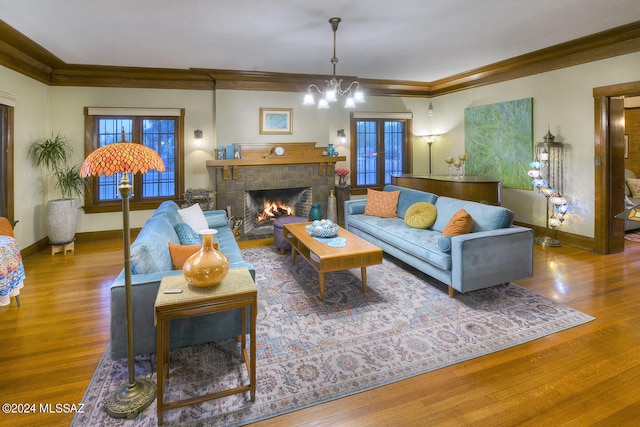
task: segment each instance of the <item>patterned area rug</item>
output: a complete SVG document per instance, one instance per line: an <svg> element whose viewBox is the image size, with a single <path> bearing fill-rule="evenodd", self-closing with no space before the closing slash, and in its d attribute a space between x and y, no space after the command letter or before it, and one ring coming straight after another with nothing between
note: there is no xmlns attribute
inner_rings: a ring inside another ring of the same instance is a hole
<svg viewBox="0 0 640 427"><path fill-rule="evenodd" d="M301 256L292 266L290 256L280 255L275 249L269 247L243 250L244 258L255 266L259 291L257 383L256 402L249 402L247 395L236 395L166 412L165 423L169 425L192 426L223 426L242 425L370 389L504 349L593 320L590 316L549 300L514 284L448 297L446 286L386 256L383 264L367 268L368 292L363 294L359 269L327 274L325 302L320 301L317 274ZM237 352L237 344L234 340L176 349L171 352L170 387L166 395L172 400L220 389L240 382L247 383L247 376ZM126 360L110 361L108 348L84 396L85 412L76 416L72 426L156 426L156 401L134 420L110 419L101 408L109 394L128 377ZM155 378L155 355L136 358L137 375Z"/></svg>
<svg viewBox="0 0 640 427"><path fill-rule="evenodd" d="M625 233L625 240L636 242L640 242L640 232L629 232Z"/></svg>

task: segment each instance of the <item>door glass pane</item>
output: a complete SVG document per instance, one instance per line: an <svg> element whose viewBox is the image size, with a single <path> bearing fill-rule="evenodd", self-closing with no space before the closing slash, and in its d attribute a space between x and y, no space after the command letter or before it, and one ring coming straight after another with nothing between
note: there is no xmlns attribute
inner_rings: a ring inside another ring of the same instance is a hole
<svg viewBox="0 0 640 427"><path fill-rule="evenodd" d="M404 136L405 132L405 123L402 121L386 121L384 124L385 160L385 179L384 184L391 184L391 175L398 175L402 173Z"/></svg>
<svg viewBox="0 0 640 427"><path fill-rule="evenodd" d="M377 129L377 125L376 121L357 120L356 125L356 143L357 149L356 158L357 164L356 185L360 186L365 185L375 185L377 180L377 148L378 144Z"/></svg>
<svg viewBox="0 0 640 427"><path fill-rule="evenodd" d="M165 172L151 171L143 175L143 180L142 197L146 198L174 196L175 190L175 119L144 119L142 123L144 145L156 151L161 157L165 165Z"/></svg>

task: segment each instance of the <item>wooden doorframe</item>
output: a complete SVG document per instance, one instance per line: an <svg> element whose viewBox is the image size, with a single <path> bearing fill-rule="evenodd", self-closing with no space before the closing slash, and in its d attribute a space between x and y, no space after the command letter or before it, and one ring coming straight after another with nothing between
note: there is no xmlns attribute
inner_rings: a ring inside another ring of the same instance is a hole
<svg viewBox="0 0 640 427"><path fill-rule="evenodd" d="M624 251L624 222L615 219L614 215L624 210L624 148L623 141L619 138L611 138L611 133L619 124L609 124L609 107L611 98L627 96L640 96L640 81L595 88L593 89L595 122L594 137L594 176L595 180L594 199L594 251L607 254Z"/></svg>

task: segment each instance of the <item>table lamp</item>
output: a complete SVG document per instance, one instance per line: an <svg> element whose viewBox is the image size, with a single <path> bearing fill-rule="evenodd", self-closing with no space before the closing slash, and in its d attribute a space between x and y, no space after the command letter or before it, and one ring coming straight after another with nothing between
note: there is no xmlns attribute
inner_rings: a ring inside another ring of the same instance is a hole
<svg viewBox="0 0 640 427"><path fill-rule="evenodd" d="M151 404L156 397L157 392L155 382L148 378L136 378L134 365L132 307L131 286L129 206L129 199L131 192L131 186L128 174L145 173L151 170L164 171L165 166L160 156L150 148L138 143L126 142L123 131L122 141L103 146L89 154L81 166L80 171L80 177L107 175L111 176L115 173L120 173L121 177L118 189L122 199L124 252L125 293L126 305L127 329L128 382L122 384L112 393L105 404L105 410L111 417L132 419Z"/></svg>

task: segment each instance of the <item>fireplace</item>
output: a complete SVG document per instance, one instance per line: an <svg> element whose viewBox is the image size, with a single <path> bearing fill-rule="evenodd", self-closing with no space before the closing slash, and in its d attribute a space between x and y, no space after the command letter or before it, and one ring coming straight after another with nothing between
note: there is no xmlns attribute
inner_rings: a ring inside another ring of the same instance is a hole
<svg viewBox="0 0 640 427"><path fill-rule="evenodd" d="M296 216L307 217L312 203L319 203L323 212L326 212L329 192L335 188L335 162L347 160L343 155L332 157L323 155L324 147L316 147L314 143L301 142L280 144L275 143L259 144L241 144L241 159L210 160L206 163L210 178L216 193L216 207L227 211L236 223L241 223L238 237L242 239L272 236L273 220L263 224L254 224L253 213L250 220L246 218L246 209L260 209L252 205L256 202L248 200L247 192L253 197L261 191L269 191L275 197L290 192L304 193L300 197L305 200L303 205L297 206L298 202L294 202ZM286 147L285 154L277 155L274 149L279 146Z"/></svg>
<svg viewBox="0 0 640 427"><path fill-rule="evenodd" d="M246 238L259 238L271 236L273 233L273 224L276 219L287 216L295 216L308 217L312 202L312 189L308 187L304 188L292 188L268 190L253 190L245 192L245 200L243 220L244 226L244 234Z"/></svg>

